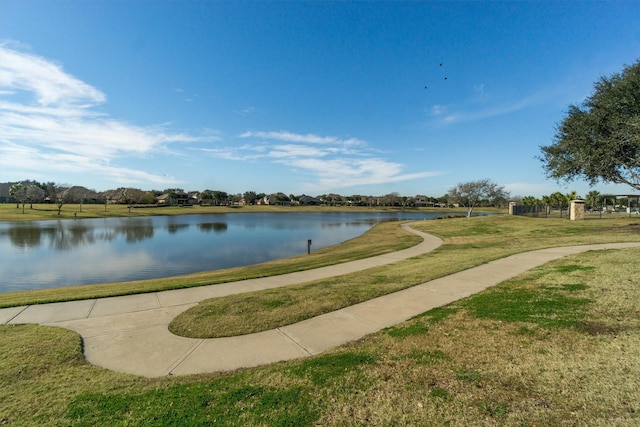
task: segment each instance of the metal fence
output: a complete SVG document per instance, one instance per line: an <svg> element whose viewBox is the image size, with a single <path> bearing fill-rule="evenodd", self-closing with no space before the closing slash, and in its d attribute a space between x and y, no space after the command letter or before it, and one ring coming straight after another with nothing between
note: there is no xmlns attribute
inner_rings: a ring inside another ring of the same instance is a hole
<svg viewBox="0 0 640 427"><path fill-rule="evenodd" d="M512 211L513 215L527 216L534 217L547 217L551 216L558 217L569 217L569 205L514 205Z"/></svg>
<svg viewBox="0 0 640 427"><path fill-rule="evenodd" d="M548 218L565 218L569 219L569 205L516 205L511 208L513 215ZM607 218L614 218L619 215L634 216L640 214L640 209L638 206L625 208L615 208L612 206L603 206L593 207L587 206L585 212L587 218L596 218L600 219Z"/></svg>

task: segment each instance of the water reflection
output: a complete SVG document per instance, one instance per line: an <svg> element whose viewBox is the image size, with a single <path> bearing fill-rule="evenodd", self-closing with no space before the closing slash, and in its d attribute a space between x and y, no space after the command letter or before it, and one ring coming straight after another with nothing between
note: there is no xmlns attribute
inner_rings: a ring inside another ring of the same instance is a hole
<svg viewBox="0 0 640 427"><path fill-rule="evenodd" d="M0 231L0 238L8 237L12 245L19 247L28 247L40 245L42 238L42 229L33 227L15 227L8 230L4 230Z"/></svg>
<svg viewBox="0 0 640 427"><path fill-rule="evenodd" d="M168 232L172 234L174 234L180 231L185 231L189 228L189 224L169 224L167 227Z"/></svg>
<svg viewBox="0 0 640 427"><path fill-rule="evenodd" d="M94 244L98 241L110 242L119 237L123 236L128 243L134 243L146 239L151 239L154 235L154 225L150 219L136 219L128 223L107 223L102 228L86 220L76 221L40 221L25 223L15 223L8 227L0 228L0 241L7 239L14 246L20 248L33 248L42 245L46 245L56 250L67 250L82 246Z"/></svg>
<svg viewBox="0 0 640 427"><path fill-rule="evenodd" d="M133 243L142 241L148 239L152 239L154 236L154 225L152 220L147 218L135 218L134 221L126 222L118 222L114 227L106 229L105 236L106 239L113 240L121 236L124 236L127 243Z"/></svg>
<svg viewBox="0 0 640 427"><path fill-rule="evenodd" d="M212 223L204 223L198 224L200 231L208 233L212 232L217 233L221 233L227 231L228 227L227 223L221 222L216 222Z"/></svg>
<svg viewBox="0 0 640 427"><path fill-rule="evenodd" d="M8 223L0 223L0 292L162 277L252 264L307 253L307 239L313 239L312 250L339 243L362 234L378 222L391 219L425 219L439 214L378 214L374 213L256 214L233 213L229 214L189 215L170 217L118 218Z"/></svg>
<svg viewBox="0 0 640 427"><path fill-rule="evenodd" d="M58 227L51 233L48 236L51 246L57 250L70 250L77 247L94 244L96 240L94 234L94 230L80 224L75 224L70 227L66 227L65 224L60 221Z"/></svg>

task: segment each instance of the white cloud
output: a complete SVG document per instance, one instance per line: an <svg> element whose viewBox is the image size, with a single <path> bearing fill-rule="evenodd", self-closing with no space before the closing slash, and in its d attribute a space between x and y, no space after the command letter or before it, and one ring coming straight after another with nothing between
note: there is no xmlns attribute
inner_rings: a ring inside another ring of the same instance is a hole
<svg viewBox="0 0 640 427"><path fill-rule="evenodd" d="M309 158L298 160L295 165L310 172L314 172L319 178L317 188L341 188L368 185L392 183L440 175L440 172L425 172L413 174L402 174L403 165L377 158L359 159L336 159L326 160Z"/></svg>
<svg viewBox="0 0 640 427"><path fill-rule="evenodd" d="M249 131L237 136L243 139L258 139L258 144L245 144L241 146L201 150L219 158L249 161L262 160L284 165L309 177L308 182L300 184L309 189L326 190L367 185L391 183L429 177L442 174L438 172L423 172L412 174L403 173L404 165L370 155L376 150L370 149L365 141L355 138L342 138L334 136L322 136L314 134L298 134L286 131Z"/></svg>
<svg viewBox="0 0 640 427"><path fill-rule="evenodd" d="M329 154L329 151L323 150L316 147L310 146L291 144L286 144L284 145L276 145L268 154L268 156L274 158L287 158L292 159L310 157L323 157Z"/></svg>
<svg viewBox="0 0 640 427"><path fill-rule="evenodd" d="M61 67L41 57L16 51L5 47L6 42L0 46L0 52L3 58L0 64L0 86L6 91L24 91L31 92L36 98L40 105L45 106L56 104L74 104L78 107L84 107L99 104L105 102L106 97L102 92L64 72Z"/></svg>
<svg viewBox="0 0 640 427"><path fill-rule="evenodd" d="M234 113L238 114L242 116L247 116L253 114L255 110L255 107L251 106L246 107L242 108L239 110L234 110Z"/></svg>
<svg viewBox="0 0 640 427"><path fill-rule="evenodd" d="M438 105L433 105L430 110L430 114L433 116L441 116L447 112L447 108L446 106Z"/></svg>
<svg viewBox="0 0 640 427"><path fill-rule="evenodd" d="M216 158L226 160L243 161L250 162L265 157L263 153L265 147L251 146L242 146L240 147L231 147L209 148L195 148L193 149L199 152L204 153Z"/></svg>
<svg viewBox="0 0 640 427"><path fill-rule="evenodd" d="M537 92L523 98L495 104L488 104L487 98L483 96L481 101L476 100L466 102L466 104L476 104L472 107L455 109L451 106L436 105L432 106L428 113L436 124L447 125L463 122L475 121L510 114L540 103L548 96L542 92ZM484 95L485 89L484 85L480 85L473 88L473 92L480 95Z"/></svg>
<svg viewBox="0 0 640 427"><path fill-rule="evenodd" d="M341 139L337 137L331 136L324 137L313 134L298 134L285 131L272 132L253 132L249 131L238 136L241 138L254 138L266 140L275 140L289 142L296 142L314 144L338 144L348 146L367 145L364 141L359 140L355 138Z"/></svg>
<svg viewBox="0 0 640 427"><path fill-rule="evenodd" d="M2 131L0 135L0 156L4 165L10 165L17 173L41 168L46 163L49 170L84 172L122 181L126 175L137 182L162 184L176 181L163 176L117 166L118 158L134 156L144 156L158 152L167 152L169 144L215 140L219 138L209 130L205 136L195 136L183 133L170 132L166 125L138 126L112 118L93 109L106 102L106 95L94 87L65 72L62 67L38 56L10 49L6 43L0 45L0 112L2 116Z"/></svg>
<svg viewBox="0 0 640 427"><path fill-rule="evenodd" d="M473 86L473 92L480 94L483 94L485 89L485 85L484 84L481 84Z"/></svg>

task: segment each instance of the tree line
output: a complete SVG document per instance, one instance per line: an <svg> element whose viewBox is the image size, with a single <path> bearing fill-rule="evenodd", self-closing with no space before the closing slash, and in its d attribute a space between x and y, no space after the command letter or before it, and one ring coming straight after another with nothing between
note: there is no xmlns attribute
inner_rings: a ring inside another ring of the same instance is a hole
<svg viewBox="0 0 640 427"><path fill-rule="evenodd" d="M555 192L549 195L538 198L531 196L524 197L518 201L525 205L530 206L539 205L537 206L556 207L560 208L567 207L573 200L584 200L586 207L593 211L605 208L610 204L613 208L629 206L635 199L632 197L603 194L596 190L592 190L583 198L574 191L564 194L560 192Z"/></svg>
<svg viewBox="0 0 640 427"><path fill-rule="evenodd" d="M601 77L595 84L594 92L580 105L571 105L565 118L557 125L552 144L540 147L542 154L539 158L548 177L568 181L581 178L593 185L598 182L625 184L640 191L640 60L609 77ZM65 202L96 202L100 199L106 203L147 204L158 203L160 197L170 204L188 201L196 194L199 202L216 205L235 203L255 204L264 201L280 204L294 204L304 202L333 205L340 204L400 206L445 206L456 204L467 207L468 217L476 206L500 206L510 196L503 188L487 179L457 184L446 194L438 198L423 196L408 197L393 193L382 196L343 196L335 194L327 194L315 197L287 195L279 193L269 195L248 191L243 194L229 194L223 191L205 190L201 192L186 193L183 189L175 188L162 191L146 191L130 188L121 188L99 193L80 187L64 187L51 182L41 183L29 180L11 184L9 194L13 201L24 204L45 201L58 205L58 213ZM566 205L569 201L581 198L574 192L568 195L557 192L539 199L532 196L521 198L524 204ZM586 195L586 203L592 207L598 206L601 195L595 190Z"/></svg>
<svg viewBox="0 0 640 427"><path fill-rule="evenodd" d="M508 201L509 194L500 186L487 179L458 184L446 194L437 198L424 195L403 196L396 192L378 196L353 195L347 196L332 193L315 196L287 194L281 192L268 194L251 191L234 194L218 190L186 191L181 188L171 188L147 191L136 188L120 188L99 192L79 186L71 186L59 185L52 182L41 182L30 180L8 184L10 201L15 202L18 209L21 203L23 208L34 203L49 203L57 205L59 214L63 205L72 203L80 204L80 211L83 203L125 204L129 207L143 205L166 205L171 206L193 204L217 206L266 204L277 205L306 205L392 207L438 207L463 206L467 208L469 216L476 207L504 207Z"/></svg>

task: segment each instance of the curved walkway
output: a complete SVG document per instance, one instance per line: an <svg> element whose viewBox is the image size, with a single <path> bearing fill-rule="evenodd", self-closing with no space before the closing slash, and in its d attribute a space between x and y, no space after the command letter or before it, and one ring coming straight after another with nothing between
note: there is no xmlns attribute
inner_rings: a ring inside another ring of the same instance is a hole
<svg viewBox="0 0 640 427"><path fill-rule="evenodd" d="M232 294L285 286L354 272L423 254L433 250L443 244L440 239L413 229L405 224L406 229L424 238L423 242L405 250L347 263L283 275L201 287L126 296L0 309L0 324L32 323L69 328L83 337L85 356L89 362L112 370L150 377L193 374L249 367L314 355L401 322L431 309L471 295L532 268L562 257L590 250L637 247L640 243L620 243L552 248L518 254L323 315L273 330L247 335L226 338L198 339L175 336L168 331L168 325L173 318L202 300Z"/></svg>

